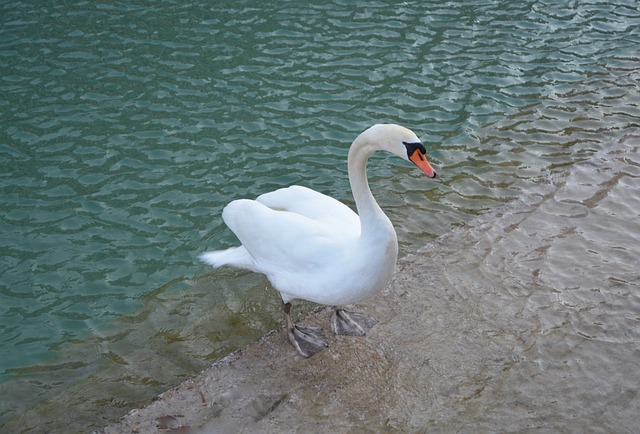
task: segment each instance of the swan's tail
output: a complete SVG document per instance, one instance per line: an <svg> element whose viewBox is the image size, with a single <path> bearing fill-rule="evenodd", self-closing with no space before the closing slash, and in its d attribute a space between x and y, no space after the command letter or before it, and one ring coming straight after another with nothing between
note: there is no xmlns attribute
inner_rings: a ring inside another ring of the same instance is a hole
<svg viewBox="0 0 640 434"><path fill-rule="evenodd" d="M224 250L213 251L202 253L199 257L199 259L215 268L227 265L248 270L255 271L254 260L243 246L235 247Z"/></svg>

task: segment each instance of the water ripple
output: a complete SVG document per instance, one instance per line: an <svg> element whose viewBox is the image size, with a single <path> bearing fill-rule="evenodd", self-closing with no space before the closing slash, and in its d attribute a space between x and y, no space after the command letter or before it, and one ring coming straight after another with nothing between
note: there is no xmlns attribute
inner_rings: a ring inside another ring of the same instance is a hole
<svg viewBox="0 0 640 434"><path fill-rule="evenodd" d="M635 2L620 0L606 4L527 1L491 5L484 2L373 2L365 8L348 2L218 5L164 1L151 5L77 2L58 4L18 1L0 5L0 88L1 92L0 187L2 266L0 293L0 330L4 356L0 371L3 380L23 381L17 373L47 372L49 365L71 377L96 369L106 360L79 347L94 344L126 360L128 332L116 339L118 350L94 338L112 327L116 319L149 306L145 297L156 289L191 316L207 318L235 314L253 303L233 284L235 276L183 294L204 299L211 286L223 288L213 301L183 305L166 293L177 275L201 276L196 252L236 242L219 218L222 207L233 198L251 197L286 184L302 183L351 203L344 162L349 141L373 122L396 122L412 127L427 144L429 154L441 177L435 184L383 156L371 159L371 185L396 226L405 253L494 206L519 195L522 190L608 146L613 139L640 125L639 90L640 12ZM211 340L188 349L202 367L207 354L247 342L233 336L263 333L275 320L264 319L226 330L205 331L218 338L218 350L205 349ZM0 415L11 414L22 404L6 404ZM189 375L195 368L189 363L175 375ZM223 314L214 304L237 306ZM155 319L163 330L170 328L168 320ZM83 362L79 365L59 363L61 358Z"/></svg>

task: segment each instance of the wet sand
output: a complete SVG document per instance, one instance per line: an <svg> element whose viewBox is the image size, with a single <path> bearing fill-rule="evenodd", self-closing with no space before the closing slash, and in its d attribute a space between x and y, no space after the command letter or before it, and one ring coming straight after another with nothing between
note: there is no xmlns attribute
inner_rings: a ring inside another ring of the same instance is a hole
<svg viewBox="0 0 640 434"><path fill-rule="evenodd" d="M437 239L423 250L400 261L392 285L368 302L351 308L377 318L380 322L363 338L330 336L330 348L307 360L297 355L280 329L159 396L145 408L134 410L99 433L205 432L214 433L296 432L635 432L640 420L639 372L640 346L639 278L636 267L640 262L635 240L619 241L617 246L581 247L591 234L597 237L597 222L637 225L637 188L640 181L640 161L636 135L632 145L581 166L576 173L541 184L537 190ZM623 197L631 214L611 214L611 206L599 208L598 202ZM324 308L300 322L329 328L330 309ZM572 252L572 266L558 268L568 251ZM621 252L629 255L629 263L611 261ZM583 179L597 178L590 187ZM552 215L557 220L547 225Z"/></svg>

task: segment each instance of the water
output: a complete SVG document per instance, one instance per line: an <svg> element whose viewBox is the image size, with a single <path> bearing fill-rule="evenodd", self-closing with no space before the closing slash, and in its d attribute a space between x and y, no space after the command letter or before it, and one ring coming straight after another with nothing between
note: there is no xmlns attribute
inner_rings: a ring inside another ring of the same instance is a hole
<svg viewBox="0 0 640 434"><path fill-rule="evenodd" d="M0 405L0 420L7 421L40 403L20 426L98 426L280 324L276 294L261 277L230 271L211 273L197 262L197 253L236 242L218 217L223 206L232 199L253 196L292 182L307 185L350 203L345 162L347 146L356 134L375 122L396 122L416 130L442 178L435 183L420 177L413 169L385 156L373 158L369 171L375 195L395 223L404 255L446 232L602 150L640 123L639 95L640 11L634 1L561 4L539 2L479 3L377 3L360 6L345 2L260 4L253 2L223 4L158 2L144 4L71 2L58 4L18 1L2 5L0 33L0 168L1 247L3 252L0 285L0 376L2 395L16 397ZM51 403L79 408L72 416Z"/></svg>

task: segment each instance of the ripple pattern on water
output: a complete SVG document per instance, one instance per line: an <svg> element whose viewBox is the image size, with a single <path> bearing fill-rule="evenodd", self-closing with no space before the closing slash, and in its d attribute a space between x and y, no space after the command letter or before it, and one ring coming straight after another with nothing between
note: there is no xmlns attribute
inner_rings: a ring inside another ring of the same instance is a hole
<svg viewBox="0 0 640 434"><path fill-rule="evenodd" d="M68 2L53 4L23 0L0 5L0 201L2 264L0 275L0 379L21 379L25 368L45 372L61 358L81 359L88 356L81 349L75 357L66 350L112 328L114 321L149 304L145 296L182 276L199 276L206 270L197 263L197 253L207 248L232 245L235 241L218 216L226 202L294 183L307 185L350 203L345 162L347 147L356 134L375 122L399 122L417 131L441 177L434 183L386 156L373 157L369 173L376 196L395 224L405 253L496 205L516 197L533 182L544 182L551 174L590 156L639 124L640 11L634 1L562 3L533 0L490 5L485 2L376 2L361 6L348 2L222 3L165 1L146 4ZM221 300L242 309L243 288L221 290ZM218 310L193 303L185 311L196 317L222 315ZM242 326L261 334L266 320L239 325L223 339L232 339ZM8 405L0 414L15 412L15 404Z"/></svg>

